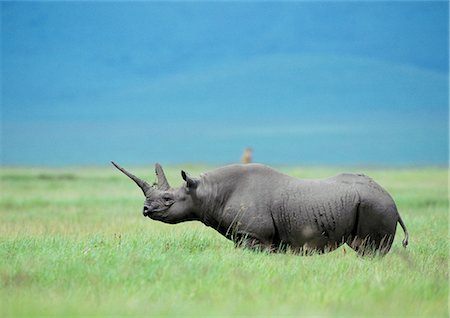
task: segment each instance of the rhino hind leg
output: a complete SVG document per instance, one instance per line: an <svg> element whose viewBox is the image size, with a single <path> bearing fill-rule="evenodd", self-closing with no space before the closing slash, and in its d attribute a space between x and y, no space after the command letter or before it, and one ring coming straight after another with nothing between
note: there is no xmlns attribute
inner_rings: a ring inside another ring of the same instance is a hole
<svg viewBox="0 0 450 318"><path fill-rule="evenodd" d="M378 254L383 256L388 253L392 245L393 239L393 235L386 235L382 237L376 236L375 237L368 235L369 236L354 237L348 244L351 248L355 250L360 256L372 256Z"/></svg>
<svg viewBox="0 0 450 318"><path fill-rule="evenodd" d="M348 238L346 243L361 256L368 256L377 254L382 255L386 255L389 251L394 240L398 214L395 205L384 205L380 204L374 205L365 205L361 204L358 210L357 220L352 235Z"/></svg>

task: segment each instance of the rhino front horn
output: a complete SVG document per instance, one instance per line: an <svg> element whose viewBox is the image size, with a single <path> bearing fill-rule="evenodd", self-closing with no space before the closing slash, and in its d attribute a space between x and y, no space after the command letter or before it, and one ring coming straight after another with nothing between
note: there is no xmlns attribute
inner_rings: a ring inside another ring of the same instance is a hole
<svg viewBox="0 0 450 318"><path fill-rule="evenodd" d="M119 170L130 178L141 188L144 193L145 196L151 189L150 185L145 181L135 176L127 171L123 168L118 165L112 161L110 162Z"/></svg>

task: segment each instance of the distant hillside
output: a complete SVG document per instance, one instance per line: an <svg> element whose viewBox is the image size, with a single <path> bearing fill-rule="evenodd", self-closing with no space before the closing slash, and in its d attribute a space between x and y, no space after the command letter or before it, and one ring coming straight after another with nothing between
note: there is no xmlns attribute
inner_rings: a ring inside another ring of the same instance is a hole
<svg viewBox="0 0 450 318"><path fill-rule="evenodd" d="M448 82L447 75L407 66L351 57L276 55L245 61L229 61L209 66L199 66L189 71L158 78L143 77L139 82L129 82L106 94L80 96L58 104L31 109L23 108L8 109L7 117L33 119L33 121L4 121L4 163L58 163L75 164L108 162L112 158L123 158L130 163L165 162L201 162L224 163L237 161L244 146L250 145L255 148L255 160L268 163L319 164L446 164L448 155ZM23 156L24 146L28 151L33 156Z"/></svg>

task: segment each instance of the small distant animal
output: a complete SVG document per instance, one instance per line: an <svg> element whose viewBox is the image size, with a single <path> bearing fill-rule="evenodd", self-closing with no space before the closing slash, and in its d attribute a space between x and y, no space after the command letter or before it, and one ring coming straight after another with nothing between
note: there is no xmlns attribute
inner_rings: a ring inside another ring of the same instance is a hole
<svg viewBox="0 0 450 318"><path fill-rule="evenodd" d="M252 156L253 152L252 148L248 147L244 150L243 154L241 158L241 163L244 164L248 164L252 162Z"/></svg>
<svg viewBox="0 0 450 318"><path fill-rule="evenodd" d="M390 195L379 185L366 175L344 173L330 178L313 180L301 180L279 172L267 166L259 164L236 164L219 168L193 178L182 169L181 176L184 182L179 188L171 188L160 164L154 165L158 183L152 186L112 162L115 167L134 181L141 189L145 196L143 215L152 219L171 224L187 221L197 220L214 229L227 238L235 242L236 246L243 246L253 249L273 251L283 251L289 250L307 254L311 252L317 253L330 252L345 243L361 255L378 253L384 255L391 249L398 222L406 235L402 243L405 248L408 243L408 232Z"/></svg>

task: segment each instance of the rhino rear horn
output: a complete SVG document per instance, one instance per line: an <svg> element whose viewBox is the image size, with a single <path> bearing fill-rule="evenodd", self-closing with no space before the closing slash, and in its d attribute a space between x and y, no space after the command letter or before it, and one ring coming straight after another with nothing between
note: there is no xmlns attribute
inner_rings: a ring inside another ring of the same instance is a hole
<svg viewBox="0 0 450 318"><path fill-rule="evenodd" d="M119 170L130 178L141 188L145 196L151 190L151 186L145 181L135 176L127 171L123 168L116 164L115 162L111 161L112 164Z"/></svg>
<svg viewBox="0 0 450 318"><path fill-rule="evenodd" d="M159 163L156 163L155 166L155 172L158 180L157 185L159 190L161 190L165 191L170 189L170 186L167 180L162 167Z"/></svg>

